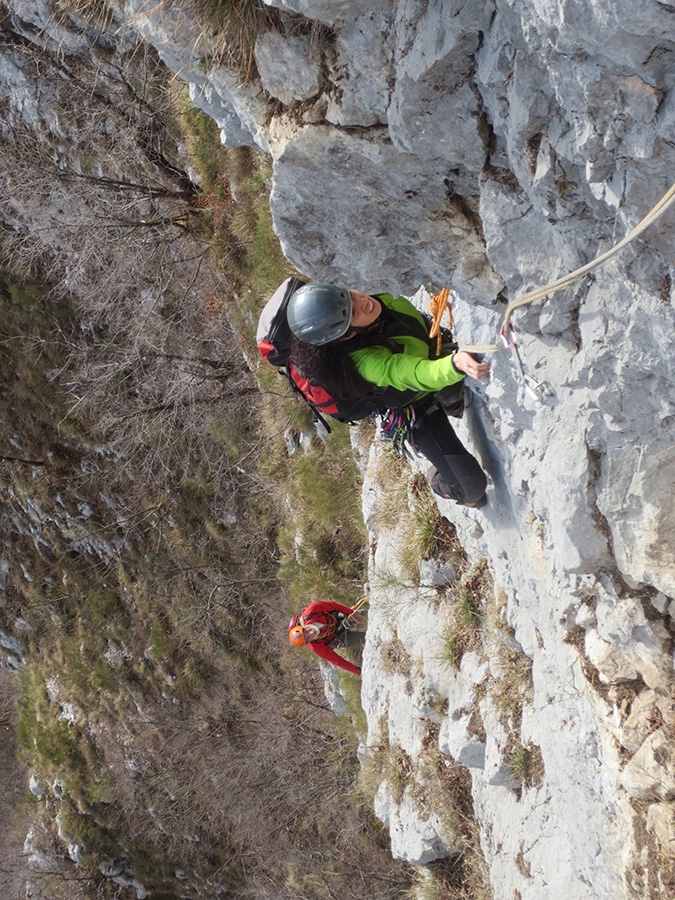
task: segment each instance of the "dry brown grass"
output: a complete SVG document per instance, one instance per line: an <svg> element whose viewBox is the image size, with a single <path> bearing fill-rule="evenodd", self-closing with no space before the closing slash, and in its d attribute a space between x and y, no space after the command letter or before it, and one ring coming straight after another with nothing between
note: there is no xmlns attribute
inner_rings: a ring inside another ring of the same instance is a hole
<svg viewBox="0 0 675 900"><path fill-rule="evenodd" d="M25 889L25 884L30 875L30 870L23 855L23 842L30 823L30 807L23 802L28 788L28 774L25 768L19 761L16 737L17 719L16 705L19 694L18 686L7 669L0 668L0 821L4 824L0 830L0 891L4 897L19 897Z"/></svg>
<svg viewBox="0 0 675 900"><path fill-rule="evenodd" d="M538 788L543 785L545 774L544 762L540 747L534 744L524 745L516 738L507 750L507 757L514 775L524 788Z"/></svg>
<svg viewBox="0 0 675 900"><path fill-rule="evenodd" d="M488 871L480 844L480 829L473 806L470 770L437 752L439 727L430 723L425 740L426 751L417 766L425 771L425 782L424 801L427 809L439 815L451 845L456 848L456 853L429 866L429 876L419 879L417 897L426 900L492 900L493 894Z"/></svg>
<svg viewBox="0 0 675 900"><path fill-rule="evenodd" d="M407 522L410 515L408 496L412 474L407 463L389 447L383 447L377 457L377 463L373 476L373 480L378 492L378 502L375 521L377 530L394 531L400 526L402 516Z"/></svg>
<svg viewBox="0 0 675 900"><path fill-rule="evenodd" d="M384 672L390 674L399 673L410 679L413 666L413 660L395 630L392 638L382 646L381 655L381 664Z"/></svg>
<svg viewBox="0 0 675 900"><path fill-rule="evenodd" d="M446 616L442 637L440 656L452 669L459 669L464 653L471 651L484 655L485 628L490 626L486 619L486 610L493 592L492 579L485 559L468 569L465 561L460 571L460 578L452 585L452 600L444 607Z"/></svg>
<svg viewBox="0 0 675 900"><path fill-rule="evenodd" d="M519 732L523 706L527 703L531 702L533 693L532 670L532 660L522 652L502 644L499 648L498 661L501 674L495 681L491 693L497 708L502 714L505 723L510 722L511 728Z"/></svg>
<svg viewBox="0 0 675 900"><path fill-rule="evenodd" d="M461 574L466 564L466 555L457 538L455 527L440 512L426 480L421 474L413 472L407 462L399 456L390 448L385 448L378 459L375 481L378 487L378 505L376 513L376 531L383 530L393 532L403 538L400 559L401 577L411 585L420 586L420 561L433 558L453 568Z"/></svg>

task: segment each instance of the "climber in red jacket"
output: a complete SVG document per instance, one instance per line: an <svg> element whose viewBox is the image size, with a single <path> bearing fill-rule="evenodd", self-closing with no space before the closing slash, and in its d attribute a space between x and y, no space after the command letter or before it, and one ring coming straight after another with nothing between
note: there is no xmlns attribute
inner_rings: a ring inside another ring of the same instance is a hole
<svg viewBox="0 0 675 900"><path fill-rule="evenodd" d="M361 675L361 669L335 652L339 648L354 648L363 646L365 639L365 632L360 630L365 624L365 618L361 613L341 604L331 601L318 601L309 605L300 616L293 616L288 627L290 641L295 646L307 646L323 659L351 673Z"/></svg>

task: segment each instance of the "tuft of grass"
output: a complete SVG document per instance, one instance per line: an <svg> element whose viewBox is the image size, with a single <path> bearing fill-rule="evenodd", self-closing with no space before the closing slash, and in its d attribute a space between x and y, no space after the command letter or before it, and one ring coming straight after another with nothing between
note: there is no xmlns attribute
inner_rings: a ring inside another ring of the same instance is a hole
<svg viewBox="0 0 675 900"><path fill-rule="evenodd" d="M481 630L483 618L483 612L478 597L472 591L465 587L460 587L457 592L457 598L448 607L447 620L442 632L441 641L440 659L453 669L458 670L464 653L470 650L480 651L482 647L482 637Z"/></svg>
<svg viewBox="0 0 675 900"><path fill-rule="evenodd" d="M424 477L418 473L413 473L407 463L388 448L379 455L375 480L381 490L376 515L376 525L378 529L389 530L405 536L404 546L400 559L404 582L419 586L420 580L419 566L422 560L434 558L461 570L466 557L456 537L454 526L441 515L433 495Z"/></svg>
<svg viewBox="0 0 675 900"><path fill-rule="evenodd" d="M455 670L459 669L464 651L464 648L461 640L452 624L448 624L444 630L442 636L441 650L439 656L440 660Z"/></svg>
<svg viewBox="0 0 675 900"><path fill-rule="evenodd" d="M259 0L195 0L187 8L213 48L211 57L204 62L208 65L227 65L235 68L244 80L248 79L256 73L254 49L256 39L261 32L279 26L280 20L279 13Z"/></svg>
<svg viewBox="0 0 675 900"><path fill-rule="evenodd" d="M471 840L464 843L460 852L428 864L425 873L419 873L416 900L493 900L493 891L489 879L489 871L479 847L479 835L477 829L475 835Z"/></svg>
<svg viewBox="0 0 675 900"><path fill-rule="evenodd" d="M509 757L509 764L516 779L523 784L527 782L528 761L528 757L526 748L518 740L512 748Z"/></svg>
<svg viewBox="0 0 675 900"><path fill-rule="evenodd" d="M447 858L430 864L426 869L426 875L418 885L419 897L431 900L438 898L445 900L492 900L493 895L488 870L480 845L480 828L474 811L471 774L467 768L438 752L438 725L429 722L423 745L423 751L417 766L425 771L425 788L420 798L427 813L435 812L441 821L447 841L457 851Z"/></svg>
<svg viewBox="0 0 675 900"><path fill-rule="evenodd" d="M485 560L481 560L468 571L464 565L466 558L464 556L460 580L453 589L454 602L448 605L448 617L442 633L440 658L454 669L459 668L463 654L469 650L479 652L483 647L484 632L490 627L489 616L487 623L485 612L490 609L490 602L493 592L492 580Z"/></svg>
<svg viewBox="0 0 675 900"><path fill-rule="evenodd" d="M439 535L442 528L442 518L425 478L416 474L410 482L408 504L408 539L403 550L401 562L404 570L410 579L419 585L419 565L422 560L440 557Z"/></svg>
<svg viewBox="0 0 675 900"><path fill-rule="evenodd" d="M372 797L381 783L386 782L392 797L399 804L407 786L414 782L415 763L406 751L399 745L382 744L369 758L361 773L361 785L370 785L370 790Z"/></svg>
<svg viewBox="0 0 675 900"><path fill-rule="evenodd" d="M482 623L483 612L478 599L472 591L466 587L461 587L458 592L458 596L455 602L456 606L456 614L459 621L465 626L470 629L479 629Z"/></svg>
<svg viewBox="0 0 675 900"><path fill-rule="evenodd" d="M110 28L114 22L115 16L113 8L103 0L57 0L54 6L55 13L63 19L74 13L102 32Z"/></svg>
<svg viewBox="0 0 675 900"><path fill-rule="evenodd" d="M401 749L392 759L392 763L389 778L389 782L395 801L400 802L406 787L411 782L413 768L411 758Z"/></svg>
<svg viewBox="0 0 675 900"><path fill-rule="evenodd" d="M374 475L374 481L378 489L378 503L376 513L376 529L394 530L400 525L402 516L406 518L410 515L408 497L410 483L412 479L412 475L409 465L389 447L384 447L378 455Z"/></svg>
<svg viewBox="0 0 675 900"><path fill-rule="evenodd" d="M510 748L509 757L509 763L515 777L523 787L541 787L545 776L543 757L540 748L536 745L524 746L520 740L516 740Z"/></svg>

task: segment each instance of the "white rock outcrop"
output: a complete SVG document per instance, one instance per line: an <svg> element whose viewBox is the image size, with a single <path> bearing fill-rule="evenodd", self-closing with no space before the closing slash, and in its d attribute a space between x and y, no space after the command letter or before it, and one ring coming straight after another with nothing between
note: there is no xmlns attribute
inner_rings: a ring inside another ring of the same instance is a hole
<svg viewBox="0 0 675 900"><path fill-rule="evenodd" d="M403 746L413 759L420 751L429 719L438 721L439 698L448 704L440 720L438 750L471 771L475 806L480 820L483 847L496 897L510 896L514 889L529 897L572 896L579 898L631 897L658 870L660 854L673 851L664 822L674 795L672 745L674 707L670 607L668 597L629 587L608 550L606 534L573 479L589 477L579 453L575 469L573 433L556 437L554 419L560 407L536 406L523 398L523 406L544 428L514 429L512 416L503 421L505 463L500 460L490 504L481 511L467 511L441 500L440 510L456 527L461 542L473 560L489 559L502 607L500 615L512 631L505 643L532 662L532 695L524 705L517 740L521 747L536 750L542 768L538 782L524 785L514 773L512 723L505 722L495 700L498 672L499 646L486 643L483 657L465 654L458 669L438 667L447 602L430 607L425 593L411 589L397 565L409 535L378 529L374 484L378 447L374 447L365 470L364 503L371 532L371 610L363 673L363 700L370 726L367 745L377 745L385 719L389 742ZM458 431L467 441L483 447L492 386L475 390ZM410 654L414 675L406 689L383 666L382 646L394 633L400 642L399 655ZM415 861L419 836L408 821L409 850L398 832L392 845L399 855ZM519 458L509 470L509 446L522 444L530 468ZM634 801L650 803L645 820L631 808ZM639 832L647 826L655 843L645 850ZM521 495L513 494L513 470L521 472ZM526 445L544 441L543 461ZM417 812L419 829L428 828L424 812ZM403 586L392 592L391 581L396 572ZM426 713L415 699L424 690ZM447 581L450 604L457 584ZM454 848L447 835L443 856ZM557 457L566 461L562 469L551 462ZM425 306L423 290L414 299ZM494 452L483 456L489 466Z"/></svg>
<svg viewBox="0 0 675 900"><path fill-rule="evenodd" d="M275 32L265 32L256 41L255 56L262 83L266 90L286 105L308 99L319 92L321 85L320 61L317 53L313 50L310 37L302 35L285 38Z"/></svg>

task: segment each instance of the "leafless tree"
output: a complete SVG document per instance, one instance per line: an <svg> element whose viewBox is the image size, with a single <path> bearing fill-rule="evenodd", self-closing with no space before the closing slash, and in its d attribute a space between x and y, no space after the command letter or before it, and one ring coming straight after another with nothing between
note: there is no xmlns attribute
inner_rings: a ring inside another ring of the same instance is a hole
<svg viewBox="0 0 675 900"><path fill-rule="evenodd" d="M203 212L196 200L197 190L183 170L172 128L169 78L146 47L133 58L130 71L110 64L102 70L82 61L68 63L68 79L54 79L52 87L58 93L61 131L71 128L78 140L69 147L52 136L15 125L12 138L0 145L0 209L4 212L3 250L14 268L34 273L51 285L54 298L66 295L74 299L80 321L79 335L60 335L70 348L67 366L54 374L71 394L71 415L86 416L122 460L130 459L160 490L170 477L178 481L196 468L209 465L211 482L227 484L231 493L249 477L236 458L257 453L250 412L256 390L226 311L233 288L226 275L215 268L199 222ZM63 63L51 61L56 75Z"/></svg>

